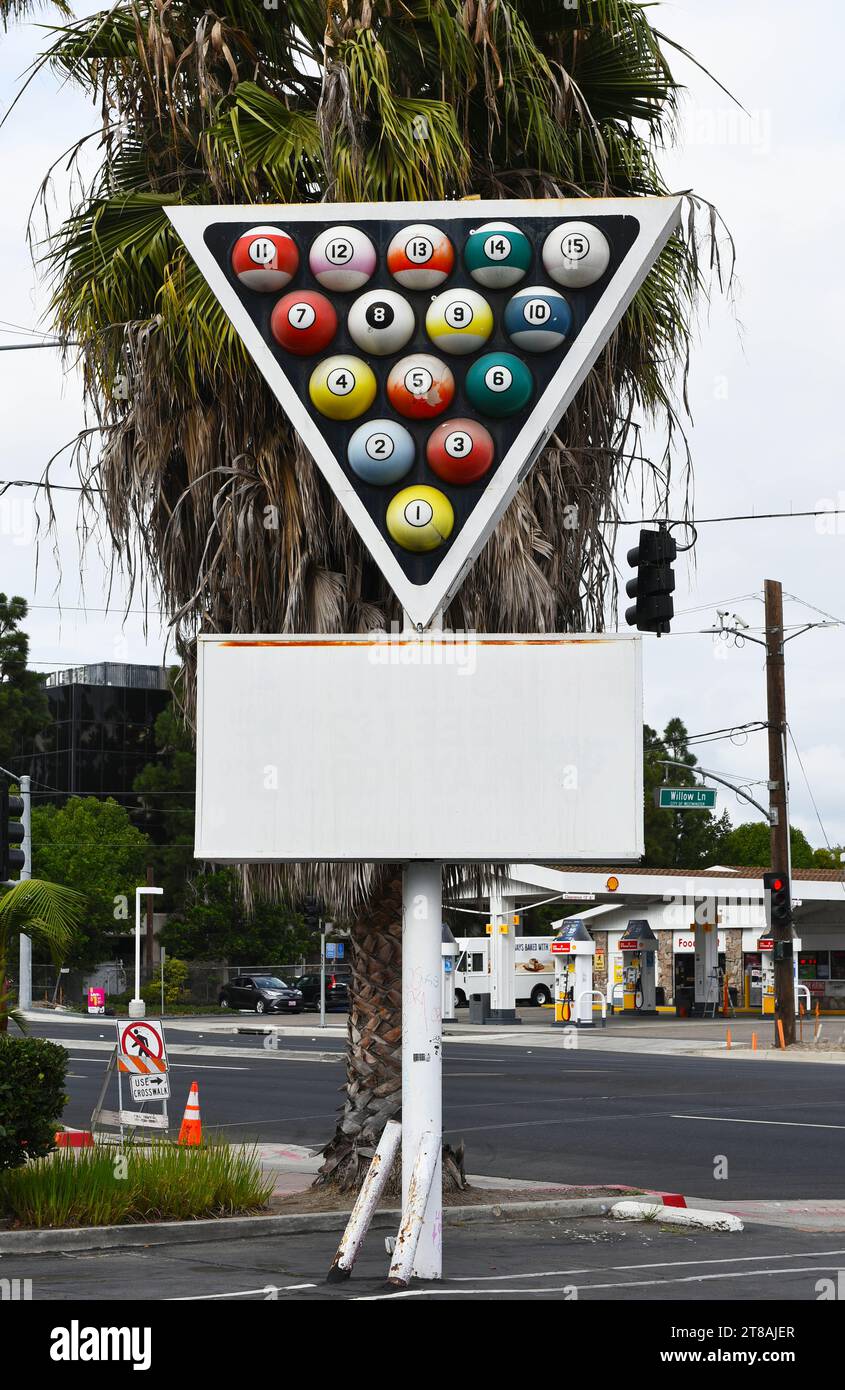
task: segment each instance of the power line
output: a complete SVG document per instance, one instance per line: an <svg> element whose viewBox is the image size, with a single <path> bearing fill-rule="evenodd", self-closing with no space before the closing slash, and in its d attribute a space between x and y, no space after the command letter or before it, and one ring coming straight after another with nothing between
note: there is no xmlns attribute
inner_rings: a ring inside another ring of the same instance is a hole
<svg viewBox="0 0 845 1390"><path fill-rule="evenodd" d="M683 518L644 518L622 519L614 517L601 519L601 525L635 526L653 525L658 521L664 521L673 525L700 525L776 519L795 519L811 517L845 515L845 507L764 513L740 514L691 519ZM100 488L68 485L50 484L24 479L0 480L0 487L15 486L41 488L49 487L72 491L85 492L89 491L98 492Z"/></svg>
<svg viewBox="0 0 845 1390"><path fill-rule="evenodd" d="M603 524L613 524L621 526L632 526L653 525L657 522L665 522L672 525L693 525L697 527L701 525L748 521L801 518L820 516L831 516L845 514L845 506L833 508L765 513L740 514L690 519L655 518L657 517L622 520L618 518L602 518Z"/></svg>
<svg viewBox="0 0 845 1390"><path fill-rule="evenodd" d="M800 753L792 728L787 724L788 732L810 797L827 849L832 852L832 847L820 814ZM842 887L845 889L845 882Z"/></svg>

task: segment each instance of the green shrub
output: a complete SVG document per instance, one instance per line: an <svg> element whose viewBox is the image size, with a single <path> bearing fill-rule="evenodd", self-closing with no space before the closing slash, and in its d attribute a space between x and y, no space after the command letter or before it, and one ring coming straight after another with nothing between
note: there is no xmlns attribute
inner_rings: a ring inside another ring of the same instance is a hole
<svg viewBox="0 0 845 1390"><path fill-rule="evenodd" d="M188 966L185 962L174 957L166 959L164 967L164 1003L172 1005L187 1002L190 998L190 991L188 987ZM159 964L151 981L141 988L141 998L148 1004L161 1004L161 965Z"/></svg>
<svg viewBox="0 0 845 1390"><path fill-rule="evenodd" d="M67 1098L63 1088L70 1054L62 1047L39 1038L19 1038L0 1033L0 1171L20 1167L30 1159L42 1158L54 1148L54 1138Z"/></svg>
<svg viewBox="0 0 845 1390"><path fill-rule="evenodd" d="M60 1149L49 1158L12 1173L0 1174L0 1215L22 1225L42 1228L103 1225L162 1220L183 1220L235 1214L265 1208L274 1186L274 1179L263 1174L256 1150L215 1141L202 1146L181 1148L161 1139L135 1147L115 1148Z"/></svg>

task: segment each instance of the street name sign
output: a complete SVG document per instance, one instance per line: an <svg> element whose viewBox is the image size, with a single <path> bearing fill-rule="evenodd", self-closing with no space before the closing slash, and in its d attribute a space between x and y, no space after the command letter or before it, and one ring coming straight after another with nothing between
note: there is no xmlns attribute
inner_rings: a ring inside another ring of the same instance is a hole
<svg viewBox="0 0 845 1390"><path fill-rule="evenodd" d="M660 787L658 795L658 805L660 809L688 810L711 809L715 807L716 801L716 789L704 787L691 787L682 788Z"/></svg>
<svg viewBox="0 0 845 1390"><path fill-rule="evenodd" d="M441 202L176 207L166 211L208 285L414 625L422 629L449 603L680 221L680 197L622 199L484 200Z"/></svg>

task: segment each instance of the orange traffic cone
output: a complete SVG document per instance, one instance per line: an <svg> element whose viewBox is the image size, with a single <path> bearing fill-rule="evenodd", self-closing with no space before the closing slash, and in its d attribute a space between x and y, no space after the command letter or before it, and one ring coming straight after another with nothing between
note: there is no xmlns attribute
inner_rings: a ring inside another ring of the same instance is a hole
<svg viewBox="0 0 845 1390"><path fill-rule="evenodd" d="M191 1086L178 1139L178 1145L199 1145L202 1141L202 1131L198 1091L198 1083L194 1081Z"/></svg>

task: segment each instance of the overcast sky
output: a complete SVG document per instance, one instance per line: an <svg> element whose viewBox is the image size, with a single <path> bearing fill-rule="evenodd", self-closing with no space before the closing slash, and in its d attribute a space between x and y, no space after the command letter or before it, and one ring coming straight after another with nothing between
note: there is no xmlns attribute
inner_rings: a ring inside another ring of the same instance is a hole
<svg viewBox="0 0 845 1390"><path fill-rule="evenodd" d="M717 296L701 321L691 384L696 518L845 505L845 470L841 437L843 274L845 203L841 61L845 16L838 0L816 0L812 24L796 22L796 6L786 0L686 0L651 11L656 25L698 56L743 103L747 117L685 59L675 61L676 75L688 85L681 144L664 157L670 186L693 190L717 204L737 243L736 313ZM783 581L788 625L845 617L845 513L832 528L811 518L701 526L695 564L679 564L675 630L669 639L645 638L645 719L659 727L677 713L694 734L765 718L764 653L750 642L740 651L700 633L722 608L739 615L760 635L763 579ZM90 545L81 586L73 493L58 501L60 573L48 539L37 552L32 489L14 489L0 500L1 589L29 598L32 663L42 671L89 661L162 661L165 637L156 624L145 638L140 614L123 619L120 586L111 615L103 612L107 569ZM76 136L96 128L96 113L49 75L34 82L0 133L4 196L0 205L0 344L23 340L9 325L36 327L44 301L25 240L25 223L42 175ZM812 796L831 842L845 842L844 626L799 635L786 649L789 720L813 795L793 753L791 771L792 818L816 845L824 843ZM47 461L83 424L79 388L50 351L0 352L0 478L39 478ZM752 782L766 777L765 734L699 747L702 765ZM0 37L0 106L5 111L45 34L32 24ZM718 800L736 823L755 816L726 790ZM625 580L624 551L637 540L634 530L623 529L619 550ZM69 465L59 464L53 480L74 482ZM641 515L636 496L630 497L628 516Z"/></svg>

